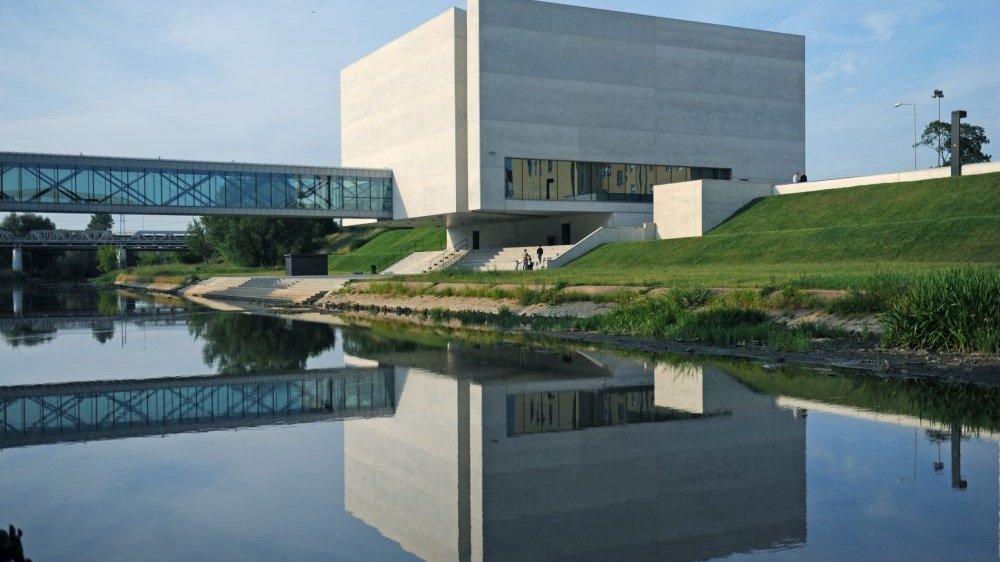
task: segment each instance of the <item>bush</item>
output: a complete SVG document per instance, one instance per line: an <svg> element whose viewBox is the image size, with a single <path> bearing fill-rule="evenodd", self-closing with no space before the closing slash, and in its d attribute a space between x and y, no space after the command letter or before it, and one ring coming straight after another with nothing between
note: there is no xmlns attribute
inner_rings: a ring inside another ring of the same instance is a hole
<svg viewBox="0 0 1000 562"><path fill-rule="evenodd" d="M909 290L894 303L882 319L884 327L883 345L935 351L947 351L1000 353L1000 268L966 268L935 273L915 280Z"/></svg>
<svg viewBox="0 0 1000 562"><path fill-rule="evenodd" d="M912 280L899 275L881 273L873 275L857 286L852 286L848 295L835 300L828 308L830 312L838 314L865 314L881 312L885 311L906 292Z"/></svg>

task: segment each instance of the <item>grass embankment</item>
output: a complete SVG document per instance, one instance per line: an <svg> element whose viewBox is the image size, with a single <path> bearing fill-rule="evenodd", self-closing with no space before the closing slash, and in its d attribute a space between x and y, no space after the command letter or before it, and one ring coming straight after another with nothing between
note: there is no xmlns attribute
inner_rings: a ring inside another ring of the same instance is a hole
<svg viewBox="0 0 1000 562"><path fill-rule="evenodd" d="M851 288L877 273L912 275L968 264L1000 264L1000 173L897 184L887 184L774 197L755 201L704 237L639 243L606 244L562 269L528 272L495 273L445 272L434 274L432 280L514 282L530 277L534 281L576 284L630 284L652 286L693 286L742 287L793 282L800 286L814 288Z"/></svg>
<svg viewBox="0 0 1000 562"><path fill-rule="evenodd" d="M431 228L403 229L382 232L351 252L343 255L331 255L329 259L329 273L347 273L358 272L369 273L372 265L376 266L377 271L381 271L412 253L420 251L443 251L445 246L445 230L439 227Z"/></svg>
<svg viewBox="0 0 1000 562"><path fill-rule="evenodd" d="M275 276L284 274L283 269L271 268L258 268L242 267L227 263L217 264L191 264L173 263L166 264L139 266L132 267L125 270L115 270L98 276L94 281L99 284L112 284L117 282L181 284L217 276Z"/></svg>

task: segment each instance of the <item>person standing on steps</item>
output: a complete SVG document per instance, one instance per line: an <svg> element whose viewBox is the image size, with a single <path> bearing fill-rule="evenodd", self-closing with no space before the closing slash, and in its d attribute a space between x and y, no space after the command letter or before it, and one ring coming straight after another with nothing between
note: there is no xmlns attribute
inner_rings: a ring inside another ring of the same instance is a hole
<svg viewBox="0 0 1000 562"><path fill-rule="evenodd" d="M543 253L544 253L543 249L540 245L536 250L537 256L537 262L540 269L542 268L543 260Z"/></svg>
<svg viewBox="0 0 1000 562"><path fill-rule="evenodd" d="M792 183L799 183L800 181L800 176L799 172L795 172L792 178Z"/></svg>

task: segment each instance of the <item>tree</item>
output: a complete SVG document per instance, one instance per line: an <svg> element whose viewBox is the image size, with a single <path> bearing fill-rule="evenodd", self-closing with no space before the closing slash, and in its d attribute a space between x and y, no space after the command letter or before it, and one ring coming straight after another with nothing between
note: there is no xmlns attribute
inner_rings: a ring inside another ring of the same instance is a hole
<svg viewBox="0 0 1000 562"><path fill-rule="evenodd" d="M991 155L983 153L982 147L990 142L982 127L966 123L961 123L960 128L960 160L963 165L991 161ZM951 124L935 120L928 124L924 131L918 144L931 147L937 151L939 135L940 136L941 154L944 166L951 166Z"/></svg>
<svg viewBox="0 0 1000 562"><path fill-rule="evenodd" d="M317 246L320 238L334 230L335 226L331 220L323 219L309 219L262 217L213 216L201 218L209 243L226 259L239 265L255 267L279 265L284 254L309 252Z"/></svg>
<svg viewBox="0 0 1000 562"><path fill-rule="evenodd" d="M91 216L91 218L85 230L111 232L114 225L113 217L108 213L96 213Z"/></svg>
<svg viewBox="0 0 1000 562"><path fill-rule="evenodd" d="M109 272L118 269L118 252L116 247L111 245L103 245L98 248L97 253L97 266L100 272Z"/></svg>
<svg viewBox="0 0 1000 562"><path fill-rule="evenodd" d="M199 262L206 262L215 257L216 253L215 249L210 241L203 221L196 218L189 223L186 230L187 255L194 261Z"/></svg>
<svg viewBox="0 0 1000 562"><path fill-rule="evenodd" d="M41 230L56 230L56 225L46 217L30 213L21 214L11 213L0 224L0 230L10 232L17 236L23 236L32 231ZM54 275L53 267L57 260L63 255L63 251L58 251L46 249L37 249L33 250L25 250L24 269L32 274L48 276Z"/></svg>
<svg viewBox="0 0 1000 562"><path fill-rule="evenodd" d="M16 236L23 236L34 230L55 230L56 226L51 220L46 217L30 213L21 214L11 213L0 224L0 230L11 232Z"/></svg>

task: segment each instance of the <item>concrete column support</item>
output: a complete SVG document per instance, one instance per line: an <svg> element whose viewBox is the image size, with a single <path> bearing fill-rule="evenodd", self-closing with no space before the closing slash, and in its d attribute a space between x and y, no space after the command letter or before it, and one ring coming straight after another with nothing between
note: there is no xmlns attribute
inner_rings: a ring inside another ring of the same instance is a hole
<svg viewBox="0 0 1000 562"><path fill-rule="evenodd" d="M20 247L13 247L12 264L12 268L14 272L23 272L23 249Z"/></svg>
<svg viewBox="0 0 1000 562"><path fill-rule="evenodd" d="M118 247L117 252L118 265L119 269L125 269L127 266L127 251L125 247Z"/></svg>

